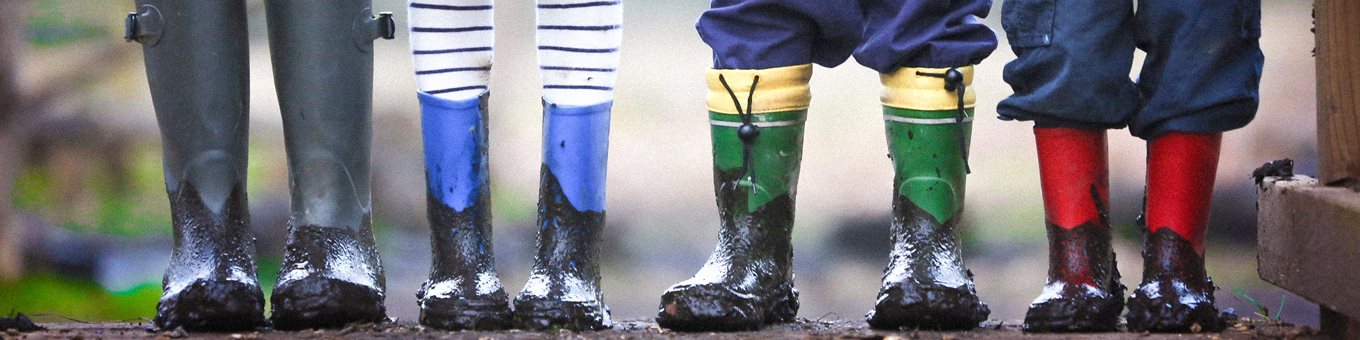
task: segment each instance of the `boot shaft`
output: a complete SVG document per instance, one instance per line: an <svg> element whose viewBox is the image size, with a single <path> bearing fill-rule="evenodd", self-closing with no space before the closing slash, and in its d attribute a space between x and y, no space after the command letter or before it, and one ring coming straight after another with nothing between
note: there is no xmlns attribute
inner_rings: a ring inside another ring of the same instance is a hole
<svg viewBox="0 0 1360 340"><path fill-rule="evenodd" d="M1039 156L1040 171L1049 240L1049 279L1074 284L1083 284L1108 290L1114 285L1118 285L1118 275L1111 243L1112 239L1108 222L1108 170L1106 132L1102 129L1052 128L1034 128Z"/></svg>
<svg viewBox="0 0 1360 340"><path fill-rule="evenodd" d="M447 100L421 92L419 96L422 110L422 124L427 190L427 216L430 224L433 259L431 277L435 279L449 279L467 272L494 272L492 240L489 175L487 159L487 109L489 93L483 93L480 97L462 101Z"/></svg>
<svg viewBox="0 0 1360 340"><path fill-rule="evenodd" d="M1199 257L1203 255L1216 172L1221 144L1221 133L1208 134L1178 133L1172 132L1149 141L1148 146L1147 194L1145 205L1145 220L1148 233L1154 233L1162 229L1170 229L1182 239L1189 242Z"/></svg>
<svg viewBox="0 0 1360 340"><path fill-rule="evenodd" d="M367 216L371 213L370 164L373 57L372 53L373 39L380 37L383 29L390 29L390 20L377 20L371 10L370 0L345 0L321 2L293 1L271 1L266 3L272 60L283 119L292 193L292 219L294 224L354 228L367 224Z"/></svg>
<svg viewBox="0 0 1360 340"><path fill-rule="evenodd" d="M222 214L235 188L245 184L248 128L248 64L245 7L243 1L170 1L140 0L136 12L128 20L129 39L142 43L149 84L163 143L164 175L167 190L173 195L184 194L184 188L190 185L214 216Z"/></svg>

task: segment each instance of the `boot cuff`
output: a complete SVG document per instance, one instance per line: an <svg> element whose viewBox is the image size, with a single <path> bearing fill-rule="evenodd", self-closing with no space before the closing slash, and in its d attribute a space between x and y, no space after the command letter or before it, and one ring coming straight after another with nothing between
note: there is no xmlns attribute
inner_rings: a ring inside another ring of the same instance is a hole
<svg viewBox="0 0 1360 340"><path fill-rule="evenodd" d="M954 110L958 109L958 99L954 91L945 90L945 82L943 78L923 74L944 74L949 68L926 68L904 67L890 73L884 73L880 75L883 88L881 99L883 105L896 108L925 111ZM974 89L971 85L973 80L973 66L956 67L964 76L964 82L966 90L963 100L965 108L973 108L976 100Z"/></svg>
<svg viewBox="0 0 1360 340"><path fill-rule="evenodd" d="M709 90L707 105L709 111L724 114L739 114L736 105L732 100L732 96L719 80L720 75L724 78L739 100L745 100L750 92L756 75L761 79L755 84L756 90L749 103L741 103L753 114L782 112L807 109L811 97L808 84L812 74L812 64L799 65L775 68L747 70L725 69L709 70L706 77Z"/></svg>

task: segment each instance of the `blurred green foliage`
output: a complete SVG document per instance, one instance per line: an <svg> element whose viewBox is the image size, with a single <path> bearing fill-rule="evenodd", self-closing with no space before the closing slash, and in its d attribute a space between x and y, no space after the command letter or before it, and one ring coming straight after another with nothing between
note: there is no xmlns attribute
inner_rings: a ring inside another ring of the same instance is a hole
<svg viewBox="0 0 1360 340"><path fill-rule="evenodd" d="M51 314L82 320L131 320L139 318L149 318L154 315L155 304L161 293L159 283L149 283L137 286L126 291L110 292L95 282L45 272L29 273L19 281L7 282L0 282L0 296L6 297L0 304L0 309L7 311L14 310L34 317L41 321L68 321L58 318L44 317Z"/></svg>
<svg viewBox="0 0 1360 340"><path fill-rule="evenodd" d="M28 17L27 40L35 46L44 47L60 45L84 40L107 37L109 33L106 28L79 20L68 15L66 5L62 1L50 0L36 1Z"/></svg>
<svg viewBox="0 0 1360 340"><path fill-rule="evenodd" d="M77 220L68 202L62 202L62 193L72 189L59 187L54 177L56 173L43 166L29 166L22 170L17 181L13 199L15 207L20 211L36 212L52 223L75 231L92 232L116 236L133 237L151 235L170 235L169 223L170 215L164 191L152 188L163 188L159 150L153 145L146 144L129 151L126 171L122 171L122 178L117 178L118 171L107 169L96 169L86 172L74 183L64 183L78 186L93 198L94 203L92 219Z"/></svg>

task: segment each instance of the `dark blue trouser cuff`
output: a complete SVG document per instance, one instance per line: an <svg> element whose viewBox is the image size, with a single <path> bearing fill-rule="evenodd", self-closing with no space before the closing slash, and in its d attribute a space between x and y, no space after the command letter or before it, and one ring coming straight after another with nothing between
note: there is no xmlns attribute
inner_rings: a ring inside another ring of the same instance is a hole
<svg viewBox="0 0 1360 340"><path fill-rule="evenodd" d="M1199 1L1139 0L1136 14L1131 0L1086 0L1058 7L1057 0L1007 0L1003 5L1003 26L1018 58L1006 65L1003 76L1016 93L1000 102L997 112L1004 118L1035 121L1039 127L1119 128L1127 125L1135 136L1148 139L1170 132L1221 132L1242 127L1253 119L1259 102L1258 90L1263 58L1259 46L1260 0ZM1136 84L1129 76L1135 47L1148 52Z"/></svg>

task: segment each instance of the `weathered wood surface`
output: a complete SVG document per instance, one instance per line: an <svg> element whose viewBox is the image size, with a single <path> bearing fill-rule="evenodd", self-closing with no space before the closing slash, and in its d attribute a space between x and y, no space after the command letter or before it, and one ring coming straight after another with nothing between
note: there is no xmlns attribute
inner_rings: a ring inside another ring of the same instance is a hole
<svg viewBox="0 0 1360 340"><path fill-rule="evenodd" d="M1360 1L1348 0L1315 0L1316 40L1317 52L1316 59L1318 118L1319 179L1324 183L1347 177L1360 179Z"/></svg>
<svg viewBox="0 0 1360 340"><path fill-rule="evenodd" d="M1292 178L1271 177L1265 180L1258 197L1259 246L1258 253L1258 270L1261 278L1306 298L1322 307L1339 312L1353 319L1360 319L1360 193L1349 189L1319 186L1316 180L1305 176L1296 176Z"/></svg>

